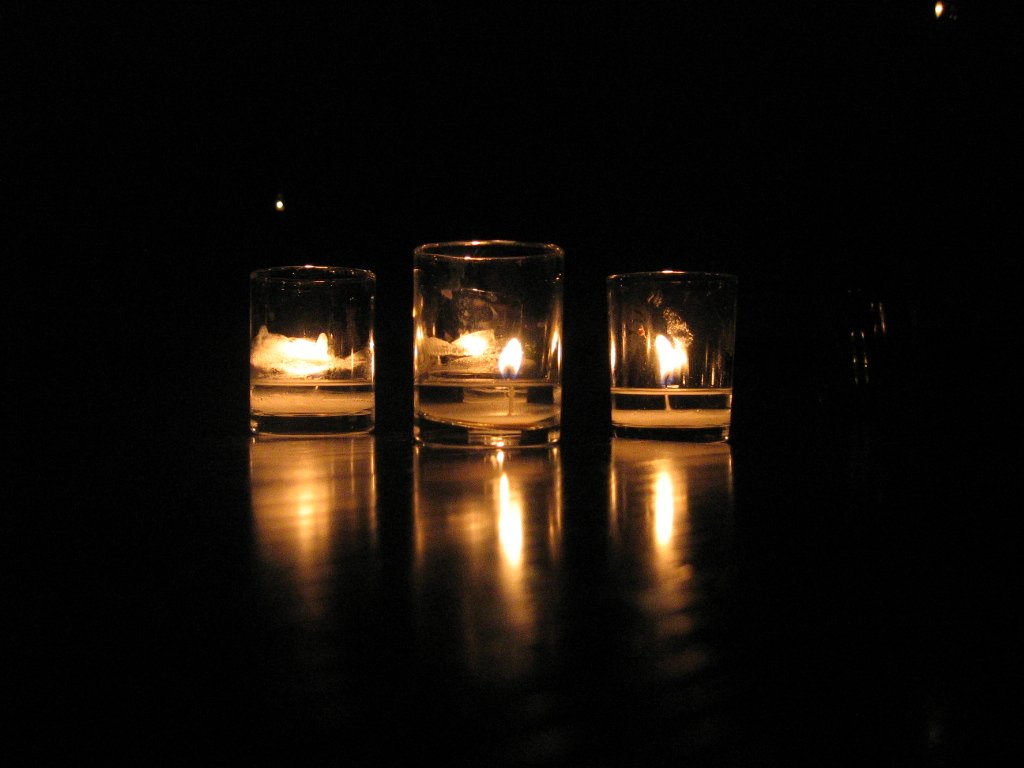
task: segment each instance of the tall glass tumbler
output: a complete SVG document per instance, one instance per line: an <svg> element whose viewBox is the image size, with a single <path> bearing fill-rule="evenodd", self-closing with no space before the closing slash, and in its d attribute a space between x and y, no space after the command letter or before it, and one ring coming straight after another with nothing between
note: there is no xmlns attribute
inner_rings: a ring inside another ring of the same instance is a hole
<svg viewBox="0 0 1024 768"><path fill-rule="evenodd" d="M370 271L345 267L304 265L259 269L250 274L250 428L254 435L328 435L369 433L375 425L373 326L376 276Z"/></svg>
<svg viewBox="0 0 1024 768"><path fill-rule="evenodd" d="M564 251L554 244L490 240L425 244L414 249L414 436L419 444L455 447L541 447L555 444L560 440L563 282Z"/></svg>
<svg viewBox="0 0 1024 768"><path fill-rule="evenodd" d="M737 291L737 277L729 274L665 270L612 275L607 278L611 388L611 421L615 436L666 438L702 442L727 441L730 434L733 392Z"/></svg>

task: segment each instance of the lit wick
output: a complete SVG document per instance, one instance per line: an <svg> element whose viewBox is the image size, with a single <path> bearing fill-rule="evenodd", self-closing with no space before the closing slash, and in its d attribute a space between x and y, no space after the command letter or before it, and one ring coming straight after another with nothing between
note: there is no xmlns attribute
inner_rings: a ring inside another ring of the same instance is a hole
<svg viewBox="0 0 1024 768"><path fill-rule="evenodd" d="M500 354L498 360L498 370L502 378L514 379L518 375L523 359L522 345L517 338L513 337L509 341ZM514 386L510 385L507 390L508 402L508 415L512 416Z"/></svg>
<svg viewBox="0 0 1024 768"><path fill-rule="evenodd" d="M673 337L671 341L663 335L659 334L655 340L655 345L658 356L661 385L666 388L672 386L678 388L688 373L688 355L682 340ZM665 408L670 409L668 392L665 396Z"/></svg>

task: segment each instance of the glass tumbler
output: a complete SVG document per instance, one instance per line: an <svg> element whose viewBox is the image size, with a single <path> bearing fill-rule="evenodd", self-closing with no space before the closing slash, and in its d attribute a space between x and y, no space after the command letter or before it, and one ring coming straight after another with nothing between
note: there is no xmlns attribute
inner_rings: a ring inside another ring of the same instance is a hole
<svg viewBox="0 0 1024 768"><path fill-rule="evenodd" d="M615 436L664 438L703 442L727 441L730 435L733 391L737 293L737 277L729 274L667 270L618 274L607 277L610 366L611 370L611 422Z"/></svg>
<svg viewBox="0 0 1024 768"><path fill-rule="evenodd" d="M558 245L498 240L429 243L414 249L414 437L419 444L452 447L541 447L556 444L560 440L563 279L564 252Z"/></svg>
<svg viewBox="0 0 1024 768"><path fill-rule="evenodd" d="M253 434L261 436L366 434L375 426L373 325L376 275L366 270L345 267L304 265L259 269L250 274L250 427Z"/></svg>

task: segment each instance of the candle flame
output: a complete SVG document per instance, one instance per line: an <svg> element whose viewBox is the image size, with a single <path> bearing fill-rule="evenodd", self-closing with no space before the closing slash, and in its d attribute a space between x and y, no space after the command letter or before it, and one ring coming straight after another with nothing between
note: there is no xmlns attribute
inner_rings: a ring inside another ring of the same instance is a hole
<svg viewBox="0 0 1024 768"><path fill-rule="evenodd" d="M498 369L500 374L504 377L513 377L517 376L521 367L523 358L523 352L521 344L517 338L513 337L509 341L499 356L498 363Z"/></svg>
<svg viewBox="0 0 1024 768"><path fill-rule="evenodd" d="M479 331L466 334L460 336L452 342L452 348L455 353L462 355L479 356L484 354L492 348L494 343L494 332L489 331Z"/></svg>
<svg viewBox="0 0 1024 768"><path fill-rule="evenodd" d="M673 337L671 341L663 335L659 334L655 340L655 347L658 354L660 379L663 386L667 386L671 383L679 383L683 375L688 374L688 357L683 340Z"/></svg>
<svg viewBox="0 0 1024 768"><path fill-rule="evenodd" d="M943 2L936 2L934 7L934 11L936 18L941 17L945 9Z"/></svg>
<svg viewBox="0 0 1024 768"><path fill-rule="evenodd" d="M294 338L268 332L264 326L257 337L252 354L251 361L255 367L278 370L288 375L301 377L321 374L329 370L332 366L334 359L330 352L326 333L321 332L315 340L304 338Z"/></svg>

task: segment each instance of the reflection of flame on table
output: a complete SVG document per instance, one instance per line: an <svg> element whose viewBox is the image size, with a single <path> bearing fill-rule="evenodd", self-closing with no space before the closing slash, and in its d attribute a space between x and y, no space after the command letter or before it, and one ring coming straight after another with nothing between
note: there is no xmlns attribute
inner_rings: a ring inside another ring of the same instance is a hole
<svg viewBox="0 0 1024 768"><path fill-rule="evenodd" d="M307 615L318 616L325 607L326 589L333 579L338 548L373 546L376 538L376 493L373 438L328 440L254 441L250 447L250 488L255 537L269 573L291 585Z"/></svg>
<svg viewBox="0 0 1024 768"><path fill-rule="evenodd" d="M729 545L732 527L731 449L726 444L695 444L615 438L612 442L612 458L609 487L609 526L613 556L633 564L637 589L636 606L650 632L643 639L657 646L670 641L672 649L662 655L662 673L687 678L713 662L695 631L713 618L715 579L722 567L721 548Z"/></svg>
<svg viewBox="0 0 1024 768"><path fill-rule="evenodd" d="M731 448L725 443L697 444L615 438L612 444L612 469L610 481L610 511L619 535L628 539L638 526L651 528L638 541L646 540L654 543L658 550L685 548L689 521L695 509L699 509L708 502L707 494L711 491L720 492L723 486L731 496Z"/></svg>
<svg viewBox="0 0 1024 768"><path fill-rule="evenodd" d="M654 483L654 539L660 550L664 551L671 544L673 531L675 527L676 506L675 489L671 473L666 469L659 470ZM685 507L685 492L682 499Z"/></svg>
<svg viewBox="0 0 1024 768"><path fill-rule="evenodd" d="M512 494L507 474L503 472L499 480L498 507L498 531L499 539L506 563L511 567L518 568L521 564L524 538L522 509L518 493Z"/></svg>
<svg viewBox="0 0 1024 768"><path fill-rule="evenodd" d="M473 670L489 675L516 676L533 661L538 625L536 585L543 583L561 552L560 467L558 450L541 455L498 451L479 454L416 452L414 466L414 521L417 589L430 596L451 596L453 604L444 607L450 618L446 619L434 600L422 619L434 632L451 632L451 611L460 614L453 642L463 648L463 657Z"/></svg>

